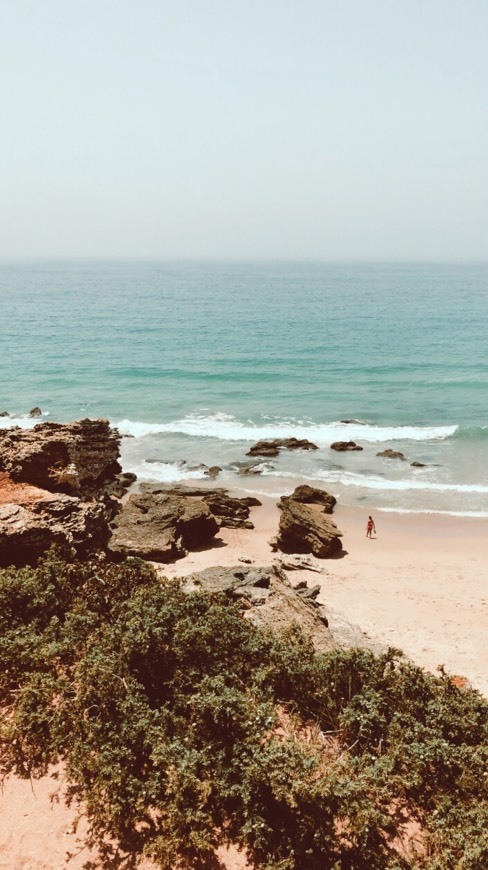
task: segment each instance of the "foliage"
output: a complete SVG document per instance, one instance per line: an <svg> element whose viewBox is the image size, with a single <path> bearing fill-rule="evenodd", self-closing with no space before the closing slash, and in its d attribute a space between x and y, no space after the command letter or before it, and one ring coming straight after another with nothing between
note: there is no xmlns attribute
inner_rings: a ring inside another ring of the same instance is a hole
<svg viewBox="0 0 488 870"><path fill-rule="evenodd" d="M4 767L25 773L42 773L53 759L64 757L73 792L85 800L93 837L109 859L114 840L128 853L151 855L162 868L218 868L215 850L220 843L233 842L246 848L254 866L266 870L322 870L326 868L478 868L488 865L486 786L487 704L477 692L458 690L444 672L434 678L405 660L396 649L378 657L359 649L319 656L297 628L280 637L254 628L228 598L200 593L186 595L177 583L159 579L143 562L66 564L54 551L38 567L0 571L0 703L4 712L0 734ZM401 849L398 844L412 822L423 832L419 848Z"/></svg>

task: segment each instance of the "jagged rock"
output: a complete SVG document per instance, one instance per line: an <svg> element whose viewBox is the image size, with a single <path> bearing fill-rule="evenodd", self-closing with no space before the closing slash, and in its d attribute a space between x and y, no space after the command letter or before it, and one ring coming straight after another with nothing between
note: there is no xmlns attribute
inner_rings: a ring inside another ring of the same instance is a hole
<svg viewBox="0 0 488 870"><path fill-rule="evenodd" d="M362 451L363 447L359 446L353 441L339 441L331 443L330 447L334 450L339 452L354 451Z"/></svg>
<svg viewBox="0 0 488 870"><path fill-rule="evenodd" d="M109 536L107 510L102 502L83 502L80 498L62 493L53 493L25 483L16 483L4 472L0 472L0 566L12 565L21 566L32 564L53 544L61 545L73 556L82 558L96 553L105 548Z"/></svg>
<svg viewBox="0 0 488 870"><path fill-rule="evenodd" d="M419 467L417 468L425 467L425 463L424 463L417 461L412 461L414 462L410 463L412 467Z"/></svg>
<svg viewBox="0 0 488 870"><path fill-rule="evenodd" d="M9 412L7 411L3 411L1 412L0 413L0 417L9 417L11 416Z"/></svg>
<svg viewBox="0 0 488 870"><path fill-rule="evenodd" d="M130 496L112 524L112 537L109 543L109 553L116 558L134 556L160 562L169 562L186 555L187 551L202 546L214 537L219 528L218 523L203 500L170 494L164 489L148 484L143 484L140 491Z"/></svg>
<svg viewBox="0 0 488 870"><path fill-rule="evenodd" d="M7 472L15 482L26 482L52 492L61 492L72 495L87 497L100 495L106 485L112 482L121 469L118 462L120 439L119 433L112 429L106 420L86 420L65 424L46 422L27 430L16 427L6 430L0 430L0 469Z"/></svg>
<svg viewBox="0 0 488 870"><path fill-rule="evenodd" d="M340 538L342 534L332 520L326 515L323 504L328 494L319 490L321 501L310 502L304 503L295 499L293 494L287 497L283 497L278 504L281 512L278 535L275 540L275 546L283 552L288 553L312 553L319 558L336 557L342 549Z"/></svg>
<svg viewBox="0 0 488 870"><path fill-rule="evenodd" d="M29 413L29 417L37 417L42 416L42 411L39 407L35 406Z"/></svg>
<svg viewBox="0 0 488 870"><path fill-rule="evenodd" d="M242 566L230 568L215 567L190 575L183 580L183 588L186 592L205 591L224 594L239 602L243 610L243 616L259 627L280 631L298 624L306 634L310 636L317 650L323 652L334 648L336 644L327 628L321 611L293 590L284 573L277 567L250 568Z"/></svg>
<svg viewBox="0 0 488 870"><path fill-rule="evenodd" d="M298 439L294 437L289 438L268 440L260 440L248 451L246 455L253 456L277 456L281 448L292 450L315 450L319 448L307 439Z"/></svg>
<svg viewBox="0 0 488 870"><path fill-rule="evenodd" d="M279 455L279 446L274 442L258 441L254 446L250 448L246 455L253 456L257 456L274 457Z"/></svg>
<svg viewBox="0 0 488 870"><path fill-rule="evenodd" d="M336 498L332 495L323 490L304 484L296 487L291 497L296 501L303 503L311 503L325 507L323 512L331 514L337 502Z"/></svg>
<svg viewBox="0 0 488 870"><path fill-rule="evenodd" d="M273 564L275 564L282 569L286 571L306 570L321 573L323 569L320 564L318 564L314 557L310 555L292 554L291 555L279 556L273 560ZM302 583L306 581L298 581Z"/></svg>
<svg viewBox="0 0 488 870"><path fill-rule="evenodd" d="M376 456L381 457L392 459L405 460L405 456L402 452L398 451L393 451L395 450L389 448L377 453Z"/></svg>
<svg viewBox="0 0 488 870"><path fill-rule="evenodd" d="M312 587L305 586L298 589L297 592L303 599L309 599L314 602L316 598L317 598L321 591L321 586L318 584Z"/></svg>
<svg viewBox="0 0 488 870"><path fill-rule="evenodd" d="M222 468L218 466L214 466L208 467L206 474L211 479L215 479L219 474L222 470Z"/></svg>

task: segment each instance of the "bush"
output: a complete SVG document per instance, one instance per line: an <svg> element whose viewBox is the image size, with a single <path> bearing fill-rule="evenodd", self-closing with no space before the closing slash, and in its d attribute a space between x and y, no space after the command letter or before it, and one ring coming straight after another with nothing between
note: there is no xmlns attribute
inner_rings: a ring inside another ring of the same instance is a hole
<svg viewBox="0 0 488 870"><path fill-rule="evenodd" d="M254 866L268 870L313 870L327 868L478 868L488 865L486 794L487 703L477 692L455 689L446 673L434 678L408 662L395 649L377 658L362 649L319 656L297 628L279 637L254 628L227 598L199 593L186 596L177 583L161 580L144 564L132 559L120 565L91 563L68 565L54 552L35 569L8 569L0 572L0 702L5 713L0 733L5 768L38 775L58 756L64 758L74 793L85 801L93 839L109 859L114 840L133 855L150 854L162 868L219 866L214 853L219 843L234 842L246 848ZM419 825L423 840L417 854L399 849L398 840L413 821Z"/></svg>

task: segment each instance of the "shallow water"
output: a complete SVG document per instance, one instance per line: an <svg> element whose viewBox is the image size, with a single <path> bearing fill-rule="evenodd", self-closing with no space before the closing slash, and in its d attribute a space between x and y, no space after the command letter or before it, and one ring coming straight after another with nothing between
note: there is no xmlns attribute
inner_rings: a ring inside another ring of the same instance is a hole
<svg viewBox="0 0 488 870"><path fill-rule="evenodd" d="M15 416L0 419L0 426L34 424L26 415L35 404L42 408L45 419L65 421L84 417L107 417L130 437L123 441L123 466L151 480L199 479L205 471L190 466L219 464L223 485L279 494L290 491L299 480L313 481L339 496L342 503L401 510L444 511L488 516L488 362L486 358L488 299L488 266L483 264L442 265L277 263L42 263L3 263L0 267L2 378L0 408ZM244 460L251 444L262 437L307 437L320 447L316 452L285 452L263 464L260 475L241 477L232 463ZM362 452L342 454L330 450L331 441L352 439L364 447ZM404 452L405 462L378 458L376 453L388 447ZM412 468L413 460L425 463L425 468Z"/></svg>

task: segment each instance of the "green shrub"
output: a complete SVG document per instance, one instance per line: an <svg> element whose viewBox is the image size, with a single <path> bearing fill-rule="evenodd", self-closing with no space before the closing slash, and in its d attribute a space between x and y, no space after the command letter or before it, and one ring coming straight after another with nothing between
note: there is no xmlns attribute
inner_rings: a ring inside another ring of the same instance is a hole
<svg viewBox="0 0 488 870"><path fill-rule="evenodd" d="M158 579L151 569L134 559L119 565L91 563L68 565L54 552L36 568L0 570L0 703L4 712L0 733L4 768L39 775L55 757L63 757L74 793L85 801L93 838L109 861L114 840L133 855L150 854L163 868L219 866L214 853L219 843L234 842L246 848L255 866L267 870L323 870L327 868L480 868L488 865L486 786L487 704L477 692L455 689L446 673L434 678L403 659L397 649L377 658L361 649L319 656L297 628L279 637L254 628L225 596L186 595L176 583ZM418 852L402 853L395 841L411 822L418 822L424 841Z"/></svg>

